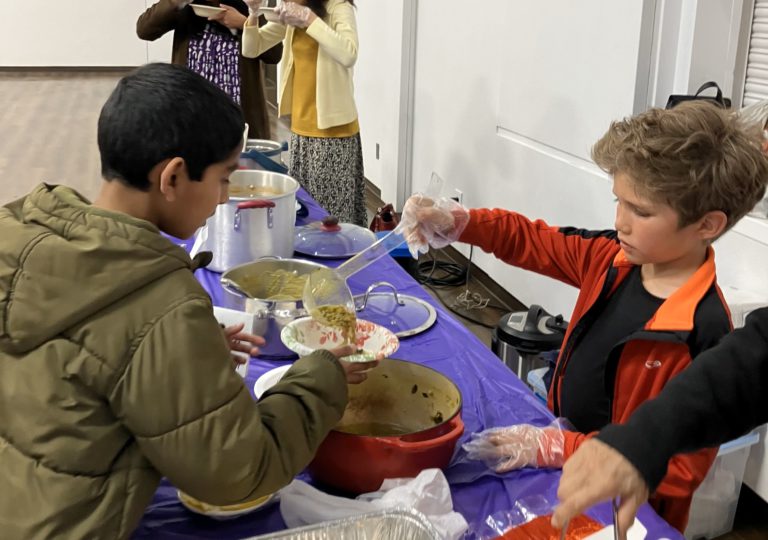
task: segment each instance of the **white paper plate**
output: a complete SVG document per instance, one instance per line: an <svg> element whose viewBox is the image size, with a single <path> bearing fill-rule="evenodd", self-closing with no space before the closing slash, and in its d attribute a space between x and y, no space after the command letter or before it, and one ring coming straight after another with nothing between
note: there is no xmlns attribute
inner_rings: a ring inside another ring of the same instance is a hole
<svg viewBox="0 0 768 540"><path fill-rule="evenodd" d="M177 489L177 496L182 505L189 510L195 513L215 519L223 520L230 519L261 509L273 501L277 494L277 492L255 500L256 504L244 503L239 505L219 506L203 503L192 498Z"/></svg>
<svg viewBox="0 0 768 540"><path fill-rule="evenodd" d="M286 347L300 356L306 356L318 349L330 349L341 346L344 340L338 329L324 326L310 317L296 319L285 326L281 331L281 340ZM396 335L387 328L366 320L356 319L356 346L361 352L341 358L345 362L369 362L373 360L380 354L385 358L390 357L399 348L399 341Z"/></svg>
<svg viewBox="0 0 768 540"><path fill-rule="evenodd" d="M291 364L281 366L268 371L258 378L254 385L254 395L258 400L261 396L261 395L281 380L281 379L291 366Z"/></svg>
<svg viewBox="0 0 768 540"><path fill-rule="evenodd" d="M190 4L190 6L193 10L196 15L207 18L214 16L227 10L223 8L217 7L198 4Z"/></svg>

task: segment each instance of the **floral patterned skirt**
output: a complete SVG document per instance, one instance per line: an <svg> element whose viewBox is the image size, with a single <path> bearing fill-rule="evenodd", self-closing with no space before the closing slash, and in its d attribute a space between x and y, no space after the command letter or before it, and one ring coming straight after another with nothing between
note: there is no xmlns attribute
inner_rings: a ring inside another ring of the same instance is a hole
<svg viewBox="0 0 768 540"><path fill-rule="evenodd" d="M350 137L330 138L308 137L292 133L289 172L310 194L321 205L332 215L337 217L341 221L366 226L365 187L361 142L359 134Z"/></svg>

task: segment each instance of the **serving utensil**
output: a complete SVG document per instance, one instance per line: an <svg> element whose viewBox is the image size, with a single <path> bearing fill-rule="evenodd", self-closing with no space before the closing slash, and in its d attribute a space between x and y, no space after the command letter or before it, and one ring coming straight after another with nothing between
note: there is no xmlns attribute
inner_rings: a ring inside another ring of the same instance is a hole
<svg viewBox="0 0 768 540"><path fill-rule="evenodd" d="M345 322L349 319L352 326L356 310L354 300L346 281L349 277L363 269L403 244L402 228L399 224L396 228L367 248L361 251L335 269L325 268L316 271L310 274L305 285L303 296L303 302L312 317L322 324L328 326L338 326L340 315ZM433 172L426 194L430 198L437 198L442 190L443 179ZM345 310L349 315L341 315Z"/></svg>

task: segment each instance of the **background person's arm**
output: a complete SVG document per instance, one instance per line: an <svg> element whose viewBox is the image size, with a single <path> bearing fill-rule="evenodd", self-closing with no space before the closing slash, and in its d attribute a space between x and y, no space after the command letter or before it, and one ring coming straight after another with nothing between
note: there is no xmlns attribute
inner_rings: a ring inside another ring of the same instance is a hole
<svg viewBox="0 0 768 540"><path fill-rule="evenodd" d="M344 67L350 68L356 63L358 52L358 36L354 9L351 4L345 2L336 7L333 16L333 26L331 27L318 17L307 27L307 34L316 40L329 56Z"/></svg>
<svg viewBox="0 0 768 540"><path fill-rule="evenodd" d="M182 8L176 0L160 0L151 6L138 18L136 26L137 35L141 40L153 41L158 39L168 32L176 29L178 23L182 16Z"/></svg>
<svg viewBox="0 0 768 540"><path fill-rule="evenodd" d="M281 61L283 54L283 48L284 46L281 40L281 42L261 53L257 58L262 62L266 64L277 64ZM259 17L258 21L260 26L263 26L267 24L265 17Z"/></svg>
<svg viewBox="0 0 768 540"><path fill-rule="evenodd" d="M625 425L611 425L603 429L597 438L619 451L640 471L651 489L655 489L667 471L667 463L673 455L720 444L729 441L768 421L768 307L751 313L745 326L726 336L719 345L699 355L687 369L669 382L658 396L640 406L633 414Z"/></svg>
<svg viewBox="0 0 768 540"><path fill-rule="evenodd" d="M287 29L284 25L274 22L269 22L263 26L258 26L256 17L252 15L246 21L242 35L242 56L249 58L254 58L259 57L266 52L282 42L286 35Z"/></svg>
<svg viewBox="0 0 768 540"><path fill-rule="evenodd" d="M606 426L595 438L584 443L564 465L558 493L560 504L554 512L552 523L555 527L562 527L567 520L600 502L620 497L619 523L621 531L626 531L641 504L648 499L649 489L655 489L667 471L669 460L676 454L724 443L768 421L768 307L753 312L747 319L746 325L725 337L720 344L696 357L693 364L669 382L657 397L644 403L635 411L626 424Z"/></svg>

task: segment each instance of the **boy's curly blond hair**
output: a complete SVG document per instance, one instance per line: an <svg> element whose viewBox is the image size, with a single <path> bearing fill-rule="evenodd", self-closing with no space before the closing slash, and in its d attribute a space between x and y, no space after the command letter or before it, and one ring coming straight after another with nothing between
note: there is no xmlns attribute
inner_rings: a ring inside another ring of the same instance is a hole
<svg viewBox="0 0 768 540"><path fill-rule="evenodd" d="M620 171L630 177L639 193L655 201L666 203L678 213L680 228L693 223L710 211L721 210L727 217L726 231L751 210L764 195L768 181L768 160L761 150L762 125L745 122L727 111L704 101L689 101L681 104L670 110L652 109L621 121L613 122L607 132L592 148L592 157L600 168L613 175Z"/></svg>

